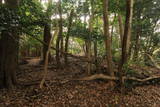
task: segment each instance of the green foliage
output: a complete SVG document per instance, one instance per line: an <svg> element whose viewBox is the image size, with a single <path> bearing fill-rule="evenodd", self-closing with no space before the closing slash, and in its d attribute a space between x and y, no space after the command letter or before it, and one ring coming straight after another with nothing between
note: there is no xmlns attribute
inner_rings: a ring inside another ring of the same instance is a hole
<svg viewBox="0 0 160 107"><path fill-rule="evenodd" d="M98 40L99 41L104 40L104 36L99 32L97 32L97 29L94 29L93 32L90 32L88 28L85 28L85 24L77 22L79 23L75 24L75 26L73 26L71 32L71 36L81 38L85 40L97 41Z"/></svg>
<svg viewBox="0 0 160 107"><path fill-rule="evenodd" d="M43 9L41 4L35 0L22 0L20 4L19 10L21 22L22 26L27 27L33 25L38 25L42 24L41 21L42 23L42 19L44 16Z"/></svg>

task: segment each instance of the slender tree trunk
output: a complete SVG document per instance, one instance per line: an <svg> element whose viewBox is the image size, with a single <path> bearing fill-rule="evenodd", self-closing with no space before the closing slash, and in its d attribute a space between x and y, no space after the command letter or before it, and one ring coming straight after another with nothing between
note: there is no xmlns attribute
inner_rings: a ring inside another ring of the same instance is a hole
<svg viewBox="0 0 160 107"><path fill-rule="evenodd" d="M71 29L73 16L73 10L74 12L73 8L70 13L69 20L68 29L65 42L65 52L67 53L68 51L68 46L70 33ZM68 59L66 54L65 55L65 65L68 65Z"/></svg>
<svg viewBox="0 0 160 107"><path fill-rule="evenodd" d="M87 48L86 53L88 54L86 54L89 62L90 60L91 62L91 41L89 40L87 40L86 47ZM91 63L87 63L87 70L88 76L90 74L91 70Z"/></svg>
<svg viewBox="0 0 160 107"><path fill-rule="evenodd" d="M60 45L61 47L60 48L61 52L64 51L64 43L63 30L63 26L62 22L63 24L62 13L62 7L61 0L60 0L59 5L59 9L60 23L60 38L61 36ZM64 56L63 53L60 53L60 56L63 57Z"/></svg>
<svg viewBox="0 0 160 107"><path fill-rule="evenodd" d="M94 41L94 56L95 60L94 58L96 69L98 69L98 65L97 56L97 41Z"/></svg>
<svg viewBox="0 0 160 107"><path fill-rule="evenodd" d="M49 41L51 40L51 26L48 24L47 23L44 27L44 37L43 35L44 39L43 41L48 45L49 45ZM46 57L47 49L48 51L48 46L44 45L43 46L43 61L42 62L44 63Z"/></svg>
<svg viewBox="0 0 160 107"><path fill-rule="evenodd" d="M130 44L131 29L132 22L132 18L133 4L133 0L126 0L126 14L125 27L123 39L122 51L121 58L121 62L119 66L120 78L122 86L124 83L124 81L122 80L123 72L124 74L123 69L124 64L125 64L127 63L129 50Z"/></svg>
<svg viewBox="0 0 160 107"><path fill-rule="evenodd" d="M88 48L89 50L88 45L88 40L85 40L85 56L87 59L88 55Z"/></svg>
<svg viewBox="0 0 160 107"><path fill-rule="evenodd" d="M52 38L54 37L51 36L49 41L48 42L47 50L46 51L46 55L45 53L46 57L45 55L44 68L44 74L40 84L40 88L42 89L45 82L46 76L47 78L48 67L49 55L49 51L51 46ZM56 32L55 31L55 33L56 33Z"/></svg>
<svg viewBox="0 0 160 107"><path fill-rule="evenodd" d="M123 22L122 17L119 13L118 15L119 28L120 36L121 43L120 41L122 47L123 44L123 37L124 33Z"/></svg>
<svg viewBox="0 0 160 107"><path fill-rule="evenodd" d="M93 2L94 4L93 0L90 1L91 5L91 11L89 23L89 29L90 33L89 38L87 41L87 48L88 46L87 53L87 57L90 62L91 60L91 53L92 55L91 51L91 47L92 43L91 45L91 39L93 28L93 23L94 15L94 11ZM88 63L87 66L87 71L89 75L91 72L91 66L92 68L91 63Z"/></svg>
<svg viewBox="0 0 160 107"><path fill-rule="evenodd" d="M135 45L134 52L134 61L136 61L138 57L139 50L140 46L140 40L141 30L141 26L139 23L136 27L136 32L135 30L136 34L135 43L134 47ZM141 19L141 15L142 9L140 9L136 10L138 11L135 17L135 19L137 22L141 22L142 20ZM138 3L142 4L142 0L141 2Z"/></svg>
<svg viewBox="0 0 160 107"><path fill-rule="evenodd" d="M2 44L3 46L2 42L3 42L1 38L2 37L2 33L0 36L0 52L1 50L0 55L0 85L1 83L3 88L4 84L4 72L2 70L2 66L3 68L2 63L3 63L2 58L3 58L2 55L2 51L3 53L2 48ZM1 89L1 85L0 87Z"/></svg>
<svg viewBox="0 0 160 107"><path fill-rule="evenodd" d="M112 30L114 30L114 26L112 26L111 29L111 34L110 32L111 36L111 44L113 40L113 35L114 31Z"/></svg>
<svg viewBox="0 0 160 107"><path fill-rule="evenodd" d="M90 18L89 29L90 33L89 38L87 41L87 49L88 47L87 52L87 57L90 62L91 60L91 35L92 37L91 33L93 29L92 25L93 21L93 13L91 13ZM87 70L88 76L91 72L91 63L88 63L87 66Z"/></svg>
<svg viewBox="0 0 160 107"><path fill-rule="evenodd" d="M139 50L140 46L140 34L139 30L141 29L137 29L136 39L135 43L134 56L134 61L136 61L138 57Z"/></svg>
<svg viewBox="0 0 160 107"><path fill-rule="evenodd" d="M109 32L109 24L108 13L109 15L108 8L108 0L103 0L103 14L104 28L103 26L104 30L105 42L106 50L107 64L107 69L111 76L114 76L113 68L112 64L112 60L111 45L111 38Z"/></svg>
<svg viewBox="0 0 160 107"><path fill-rule="evenodd" d="M112 45L114 31L114 23L117 16L116 15L115 13L113 19L111 26L112 24L111 29L111 34L110 32L111 38L111 43Z"/></svg>
<svg viewBox="0 0 160 107"><path fill-rule="evenodd" d="M63 43L61 43L62 41L62 34L63 30L62 21L62 11L61 4L61 0L59 0L59 5L58 9L60 18L59 21L59 32L56 42L56 57L57 67L59 68L61 66L60 57L60 42L61 44L61 51L64 51L62 49Z"/></svg>

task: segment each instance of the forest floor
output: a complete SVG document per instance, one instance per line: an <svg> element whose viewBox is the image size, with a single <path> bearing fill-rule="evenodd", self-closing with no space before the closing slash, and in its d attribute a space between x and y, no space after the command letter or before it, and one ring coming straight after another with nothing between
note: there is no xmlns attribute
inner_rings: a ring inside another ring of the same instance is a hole
<svg viewBox="0 0 160 107"><path fill-rule="evenodd" d="M124 94L121 94L118 90L119 87L111 88L108 82L103 80L81 81L74 81L75 78L85 77L85 68L82 67L80 62L75 63L70 66L60 69L57 70L55 67L50 65L48 68L48 73L46 81L47 81L45 87L42 89L39 88L39 84L43 74L43 66L38 65L38 63L39 59L31 59L33 60L29 60L29 63L24 65L20 65L19 70L17 75L19 83L24 84L18 86L11 91L8 92L6 89L1 89L0 92L0 107L160 107L160 85L156 84L133 87ZM154 72L158 72L157 68Z"/></svg>

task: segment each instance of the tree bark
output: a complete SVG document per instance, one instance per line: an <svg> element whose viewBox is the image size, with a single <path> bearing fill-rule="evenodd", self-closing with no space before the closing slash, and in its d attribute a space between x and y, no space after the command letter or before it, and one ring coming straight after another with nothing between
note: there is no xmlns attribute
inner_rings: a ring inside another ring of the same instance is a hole
<svg viewBox="0 0 160 107"><path fill-rule="evenodd" d="M47 78L48 66L49 52L51 46L52 38L54 37L51 36L49 41L48 42L47 46L48 44L47 48L45 56L46 54L45 58L44 65L44 74L40 84L40 88L42 89L45 82L46 76ZM55 33L56 35L56 32Z"/></svg>
<svg viewBox="0 0 160 107"><path fill-rule="evenodd" d="M96 67L96 70L98 66L97 55L97 41L94 41L94 58L96 59L94 59Z"/></svg>
<svg viewBox="0 0 160 107"><path fill-rule="evenodd" d="M72 9L70 13L69 20L68 29L65 42L65 51L67 54L68 51L68 46L70 34L72 24L73 14L74 10ZM66 53L64 57L65 57L65 65L68 65L68 60L67 55Z"/></svg>
<svg viewBox="0 0 160 107"><path fill-rule="evenodd" d="M134 61L136 61L138 57L140 45L140 31L139 30L141 29L137 29L136 36L135 46L134 53Z"/></svg>
<svg viewBox="0 0 160 107"><path fill-rule="evenodd" d="M121 60L119 67L119 71L120 75L121 84L125 84L124 83L122 79L123 73L124 73L123 71L123 67L125 63L126 65L128 58L129 49L130 43L131 32L132 18L133 4L133 0L126 0L126 14L125 27L123 39L122 49Z"/></svg>
<svg viewBox="0 0 160 107"><path fill-rule="evenodd" d="M16 26L13 27L8 29L7 28L1 32L1 41L0 46L1 50L0 67L0 85L1 83L0 87L5 87L10 89L11 88L16 84L16 72L18 64L18 60L19 44L19 35L17 33ZM9 8L14 9L18 7L19 0L5 0L6 6Z"/></svg>
<svg viewBox="0 0 160 107"><path fill-rule="evenodd" d="M43 39L46 44L47 42L47 45L49 45L49 43L51 39L51 26L48 24L47 23L44 27L44 37L43 35L44 38ZM42 62L44 63L46 58L46 54L48 49L48 46L45 45L43 45L43 61Z"/></svg>
<svg viewBox="0 0 160 107"><path fill-rule="evenodd" d="M120 36L121 43L120 41L122 47L123 44L123 37L124 33L123 22L122 17L119 13L118 15L119 28Z"/></svg>
<svg viewBox="0 0 160 107"><path fill-rule="evenodd" d="M57 67L59 68L61 66L60 57L60 42L61 44L61 51L63 51L62 48L63 50L62 45L63 45L62 41L63 43L62 39L63 41L62 36L63 31L62 20L62 11L61 4L61 0L59 0L58 5L59 5L58 9L60 18L59 21L59 31L58 36L56 42L56 57Z"/></svg>
<svg viewBox="0 0 160 107"><path fill-rule="evenodd" d="M103 15L104 27L103 25L104 30L105 42L106 50L107 64L107 69L111 76L114 76L113 68L112 61L111 44L111 38L109 32L109 24L108 13L109 15L108 8L108 0L103 0Z"/></svg>
<svg viewBox="0 0 160 107"><path fill-rule="evenodd" d="M18 64L18 59L19 43L19 37L14 31L10 32L6 31L2 31L1 37L2 35L1 42L1 49L2 53L1 51L0 66L0 83L2 87L4 87L9 88L9 89L13 87L13 85L16 85L16 72Z"/></svg>

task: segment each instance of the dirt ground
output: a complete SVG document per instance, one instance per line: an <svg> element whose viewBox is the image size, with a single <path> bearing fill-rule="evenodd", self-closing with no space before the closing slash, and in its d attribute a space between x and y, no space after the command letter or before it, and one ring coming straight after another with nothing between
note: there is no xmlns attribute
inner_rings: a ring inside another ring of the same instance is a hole
<svg viewBox="0 0 160 107"><path fill-rule="evenodd" d="M85 71L76 65L72 65L71 67L66 67L65 69L61 69L57 70L54 66L49 66L48 75L46 80L47 80L45 87L42 89L39 88L39 83L42 77L43 73L43 66L38 65L31 62L30 63L25 65L21 65L17 74L18 79L18 83L22 83L19 85L11 91L7 91L6 89L0 89L0 107L160 107L160 85L156 84L139 86L127 90L125 94L121 94L118 90L119 87L110 88L110 86L108 82L103 80L81 81L71 81L74 79L79 77L83 77L85 73ZM32 62L37 63L35 60Z"/></svg>

